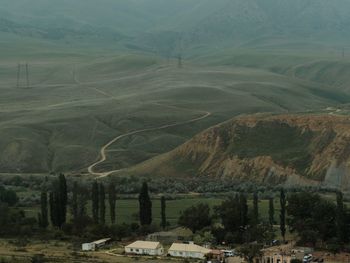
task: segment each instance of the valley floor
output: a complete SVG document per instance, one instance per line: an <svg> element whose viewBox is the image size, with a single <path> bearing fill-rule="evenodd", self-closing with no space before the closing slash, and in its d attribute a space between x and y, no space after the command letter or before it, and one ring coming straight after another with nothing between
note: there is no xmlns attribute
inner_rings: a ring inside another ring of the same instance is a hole
<svg viewBox="0 0 350 263"><path fill-rule="evenodd" d="M183 262L183 259L176 258L162 257L138 256L129 256L123 255L123 245L119 243L114 243L110 248L92 252L81 252L79 247L74 248L71 243L67 242L51 240L31 240L27 245L23 246L15 245L15 240L4 239L0 239L0 260L11 260L8 262L25 263L33 262L33 258L39 258L43 256L44 262L85 263L130 263L134 262L145 263L156 263L179 262ZM325 263L349 263L350 255L346 253L342 253L334 255L328 252L322 251L317 251L312 254L317 258L323 258ZM240 263L245 261L238 257L227 258L227 263ZM192 260L189 262L201 262L197 260Z"/></svg>
<svg viewBox="0 0 350 263"><path fill-rule="evenodd" d="M174 260L157 258L139 257L131 257L123 256L112 253L108 250L104 250L88 253L79 251L79 249L75 250L70 243L57 241L46 241L32 240L27 246L17 246L13 244L11 240L1 239L0 242L0 260L12 260L9 262L23 263L32 262L33 257L40 257L41 254L44 258L45 262L60 262L69 263L71 262L78 263L129 263L133 262L146 263L150 262L157 263L161 263L174 261Z"/></svg>

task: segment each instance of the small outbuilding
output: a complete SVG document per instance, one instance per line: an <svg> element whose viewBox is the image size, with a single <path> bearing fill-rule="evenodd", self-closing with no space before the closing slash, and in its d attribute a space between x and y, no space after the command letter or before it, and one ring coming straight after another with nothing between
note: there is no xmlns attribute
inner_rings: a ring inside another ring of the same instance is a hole
<svg viewBox="0 0 350 263"><path fill-rule="evenodd" d="M111 239L112 238L104 238L106 239L102 239L95 241L94 241L90 243L83 243L82 246L82 250L85 251L94 251L106 245Z"/></svg>
<svg viewBox="0 0 350 263"><path fill-rule="evenodd" d="M182 243L173 243L171 247L170 247L168 251L168 255L175 257L190 258L200 259L204 259L206 255L208 255L211 251L211 250L192 243L188 244Z"/></svg>
<svg viewBox="0 0 350 263"><path fill-rule="evenodd" d="M145 255L158 256L163 255L164 251L164 249L162 245L158 242L146 241L137 241L125 247L125 252L126 254Z"/></svg>

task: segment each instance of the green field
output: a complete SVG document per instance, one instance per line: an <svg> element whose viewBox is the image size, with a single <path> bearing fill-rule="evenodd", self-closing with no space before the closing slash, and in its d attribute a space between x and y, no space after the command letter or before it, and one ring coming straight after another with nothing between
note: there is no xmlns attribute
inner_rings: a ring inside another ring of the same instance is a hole
<svg viewBox="0 0 350 263"><path fill-rule="evenodd" d="M212 198L199 197L195 198L189 198L170 200L166 201L166 212L167 220L173 228L176 225L181 212L182 211L191 206L200 203L205 203L209 204L211 208L220 204L225 199L221 198ZM134 199L130 199L124 200L117 200L117 223L125 223L138 222L138 200ZM160 199L152 199L152 205L153 221L156 225L160 225ZM260 216L268 222L268 200L260 200L259 205ZM40 207L33 207L31 208L23 208L27 216L32 217L36 217L39 211ZM275 219L278 223L279 217L279 203L277 199L275 201ZM107 223L110 223L109 210L108 204L106 200L106 219ZM88 213L91 213L91 202L87 207ZM252 203L253 202L249 201L249 206L252 210Z"/></svg>

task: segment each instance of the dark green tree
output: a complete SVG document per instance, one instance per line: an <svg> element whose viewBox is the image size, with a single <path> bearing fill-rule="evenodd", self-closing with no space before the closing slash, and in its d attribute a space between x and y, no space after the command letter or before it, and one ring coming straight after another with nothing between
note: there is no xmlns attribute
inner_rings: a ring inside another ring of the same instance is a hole
<svg viewBox="0 0 350 263"><path fill-rule="evenodd" d="M68 198L67 186L66 179L63 173L59 175L58 195L59 202L58 205L60 211L59 212L60 226L62 226L66 221L67 208Z"/></svg>
<svg viewBox="0 0 350 263"><path fill-rule="evenodd" d="M95 224L98 224L99 220L99 189L97 181L94 181L93 185L92 186L92 190L91 194L92 200L92 214L93 220Z"/></svg>
<svg viewBox="0 0 350 263"><path fill-rule="evenodd" d="M167 224L166 219L166 200L164 196L162 196L161 199L161 226L163 230L165 229Z"/></svg>
<svg viewBox="0 0 350 263"><path fill-rule="evenodd" d="M345 243L347 240L347 231L346 216L346 212L344 206L343 195L341 191L338 191L337 193L337 197L336 220L337 238L339 243Z"/></svg>
<svg viewBox="0 0 350 263"><path fill-rule="evenodd" d="M46 191L42 191L41 196L41 211L39 215L39 224L41 228L47 228L49 224L48 213L48 208L47 201L48 203L47 193Z"/></svg>
<svg viewBox="0 0 350 263"><path fill-rule="evenodd" d="M241 193L239 197L240 207L239 212L240 210L240 223L241 227L244 227L248 225L248 205L246 196L242 193Z"/></svg>
<svg viewBox="0 0 350 263"><path fill-rule="evenodd" d="M5 187L1 186L0 187L0 202L8 204L10 206L14 206L19 200L18 196L17 196L16 192L10 189L6 189Z"/></svg>
<svg viewBox="0 0 350 263"><path fill-rule="evenodd" d="M258 192L254 192L253 197L253 224L255 225L259 223L259 212L258 201L259 203L258 196Z"/></svg>
<svg viewBox="0 0 350 263"><path fill-rule="evenodd" d="M50 215L51 222L53 226L60 227L60 223L58 205L58 201L57 194L55 191L51 191L49 195Z"/></svg>
<svg viewBox="0 0 350 263"><path fill-rule="evenodd" d="M291 232L297 232L301 238L301 243L309 243L316 244L310 241L317 240L327 241L337 236L336 221L336 205L332 202L326 199L322 199L320 195L308 192L292 193L288 199L287 214L288 212L288 224Z"/></svg>
<svg viewBox="0 0 350 263"><path fill-rule="evenodd" d="M238 231L241 225L241 221L240 204L239 199L232 197L224 201L218 206L214 208L216 216L221 219L221 222L226 232L234 233Z"/></svg>
<svg viewBox="0 0 350 263"><path fill-rule="evenodd" d="M148 186L146 182L144 182L141 189L139 196L139 212L140 224L143 225L150 225L152 222L152 203L149 195Z"/></svg>
<svg viewBox="0 0 350 263"><path fill-rule="evenodd" d="M274 215L274 200L272 196L270 199L269 197L269 222L271 226L273 226L275 222Z"/></svg>
<svg viewBox="0 0 350 263"><path fill-rule="evenodd" d="M280 227L281 235L283 239L284 243L285 242L286 226L286 198L285 194L284 189L281 189L280 194Z"/></svg>
<svg viewBox="0 0 350 263"><path fill-rule="evenodd" d="M194 233L199 230L203 229L203 228L211 225L212 219L210 213L210 208L208 204L200 203L199 204L192 206L181 212L181 214L178 221L179 225L188 228Z"/></svg>
<svg viewBox="0 0 350 263"><path fill-rule="evenodd" d="M100 201L99 208L100 214L99 218L99 222L103 225L105 224L105 209L106 211L105 202L105 189L103 184L100 184L99 195L99 203Z"/></svg>
<svg viewBox="0 0 350 263"><path fill-rule="evenodd" d="M115 185L113 181L111 181L109 185L108 192L108 196L110 211L111 223L114 224L115 224L116 220L116 192Z"/></svg>
<svg viewBox="0 0 350 263"><path fill-rule="evenodd" d="M78 201L77 199L78 207L78 217L80 218L85 217L87 213L86 208L88 201L88 200L90 196L90 191L86 188L82 186L79 186L78 191Z"/></svg>
<svg viewBox="0 0 350 263"><path fill-rule="evenodd" d="M73 185L72 194L72 201L71 205L73 220L74 223L77 223L78 213L78 197L79 187L77 182L75 181Z"/></svg>

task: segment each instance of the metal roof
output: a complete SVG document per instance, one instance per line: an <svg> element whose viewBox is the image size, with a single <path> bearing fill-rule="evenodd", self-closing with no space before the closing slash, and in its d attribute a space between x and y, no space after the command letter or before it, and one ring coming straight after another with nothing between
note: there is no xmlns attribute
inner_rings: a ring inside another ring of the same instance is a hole
<svg viewBox="0 0 350 263"><path fill-rule="evenodd" d="M99 245L107 242L112 239L110 238L104 238L106 239L101 239L96 241L90 242L96 245Z"/></svg>
<svg viewBox="0 0 350 263"><path fill-rule="evenodd" d="M200 245L192 244L174 243L173 243L171 247L170 246L169 251L173 251L190 252L197 252L205 254L207 254L211 252L211 250L204 247L198 246Z"/></svg>
<svg viewBox="0 0 350 263"><path fill-rule="evenodd" d="M145 241L137 241L125 247L127 248L131 248L146 249L157 249L160 245L160 243L159 242Z"/></svg>

